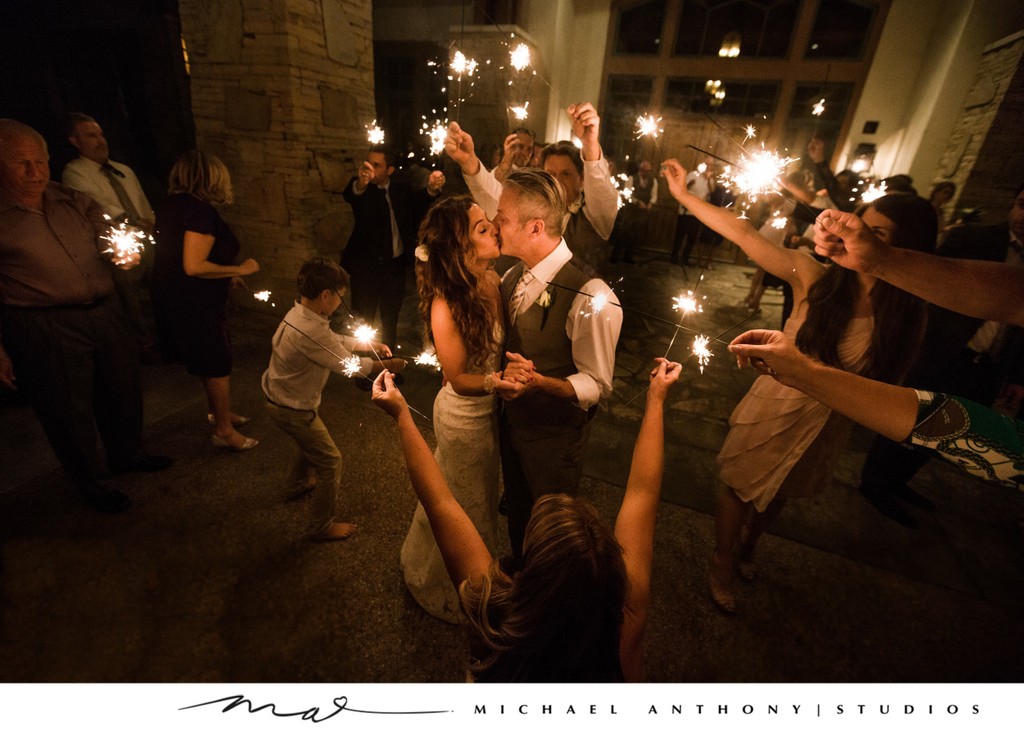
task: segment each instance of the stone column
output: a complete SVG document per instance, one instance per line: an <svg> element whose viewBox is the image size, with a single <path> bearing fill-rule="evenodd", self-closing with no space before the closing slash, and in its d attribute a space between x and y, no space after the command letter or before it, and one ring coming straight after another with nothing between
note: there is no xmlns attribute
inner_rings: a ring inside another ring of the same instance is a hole
<svg viewBox="0 0 1024 734"><path fill-rule="evenodd" d="M336 259L352 227L351 210L339 195L367 151L365 127L374 117L371 2L363 0L179 0L182 30L189 58L192 106L198 148L221 157L230 170L236 201L222 212L241 241L243 256L256 257L262 271L248 280L255 288L272 290L279 310L294 297L294 276L301 261L317 254ZM266 308L246 297L240 303Z"/></svg>

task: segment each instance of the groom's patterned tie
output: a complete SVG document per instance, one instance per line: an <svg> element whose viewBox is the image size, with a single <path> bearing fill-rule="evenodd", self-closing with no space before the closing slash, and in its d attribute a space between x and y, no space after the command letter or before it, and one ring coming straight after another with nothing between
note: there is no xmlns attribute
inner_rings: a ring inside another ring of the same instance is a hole
<svg viewBox="0 0 1024 734"><path fill-rule="evenodd" d="M511 325L514 325L524 297L526 289L535 277L529 270L525 270L514 290L509 303L509 321Z"/></svg>

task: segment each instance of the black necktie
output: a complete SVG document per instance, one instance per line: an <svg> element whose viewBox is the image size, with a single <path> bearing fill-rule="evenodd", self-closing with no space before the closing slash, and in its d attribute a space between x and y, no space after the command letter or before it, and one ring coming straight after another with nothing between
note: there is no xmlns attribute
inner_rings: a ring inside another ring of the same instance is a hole
<svg viewBox="0 0 1024 734"><path fill-rule="evenodd" d="M113 166L109 162L101 165L101 169L110 183L122 207L130 222L137 223L140 219L139 213L134 204L119 180L119 178L125 178L125 174Z"/></svg>

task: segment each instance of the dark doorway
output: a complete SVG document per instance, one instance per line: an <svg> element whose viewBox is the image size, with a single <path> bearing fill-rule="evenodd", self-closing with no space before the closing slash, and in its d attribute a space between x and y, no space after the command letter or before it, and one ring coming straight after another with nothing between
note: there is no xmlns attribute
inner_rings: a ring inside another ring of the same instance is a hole
<svg viewBox="0 0 1024 734"><path fill-rule="evenodd" d="M105 130L112 157L133 167L154 207L164 198L167 172L179 152L195 146L188 77L184 60L177 0L1 0L0 11L0 117L14 118L35 127L50 143L51 177L58 181L64 164L77 154L64 135L63 120L67 112L78 111L93 116Z"/></svg>

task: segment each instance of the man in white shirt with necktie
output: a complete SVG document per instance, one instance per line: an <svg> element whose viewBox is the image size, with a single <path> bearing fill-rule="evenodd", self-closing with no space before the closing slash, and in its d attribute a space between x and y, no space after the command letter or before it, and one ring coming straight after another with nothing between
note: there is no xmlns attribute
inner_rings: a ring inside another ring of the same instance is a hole
<svg viewBox="0 0 1024 734"><path fill-rule="evenodd" d="M506 317L507 380L519 380L515 390L498 389L505 401L501 423L502 468L507 501L511 546L516 557L521 554L523 537L535 499L551 493L576 494L581 476L583 455L589 435L589 426L600 401L611 396L615 353L623 316L614 292L578 257L573 255L562 236L565 210L563 189L553 176L539 169L521 169L507 175L494 219L503 253L520 259L501 280L501 295Z"/></svg>

